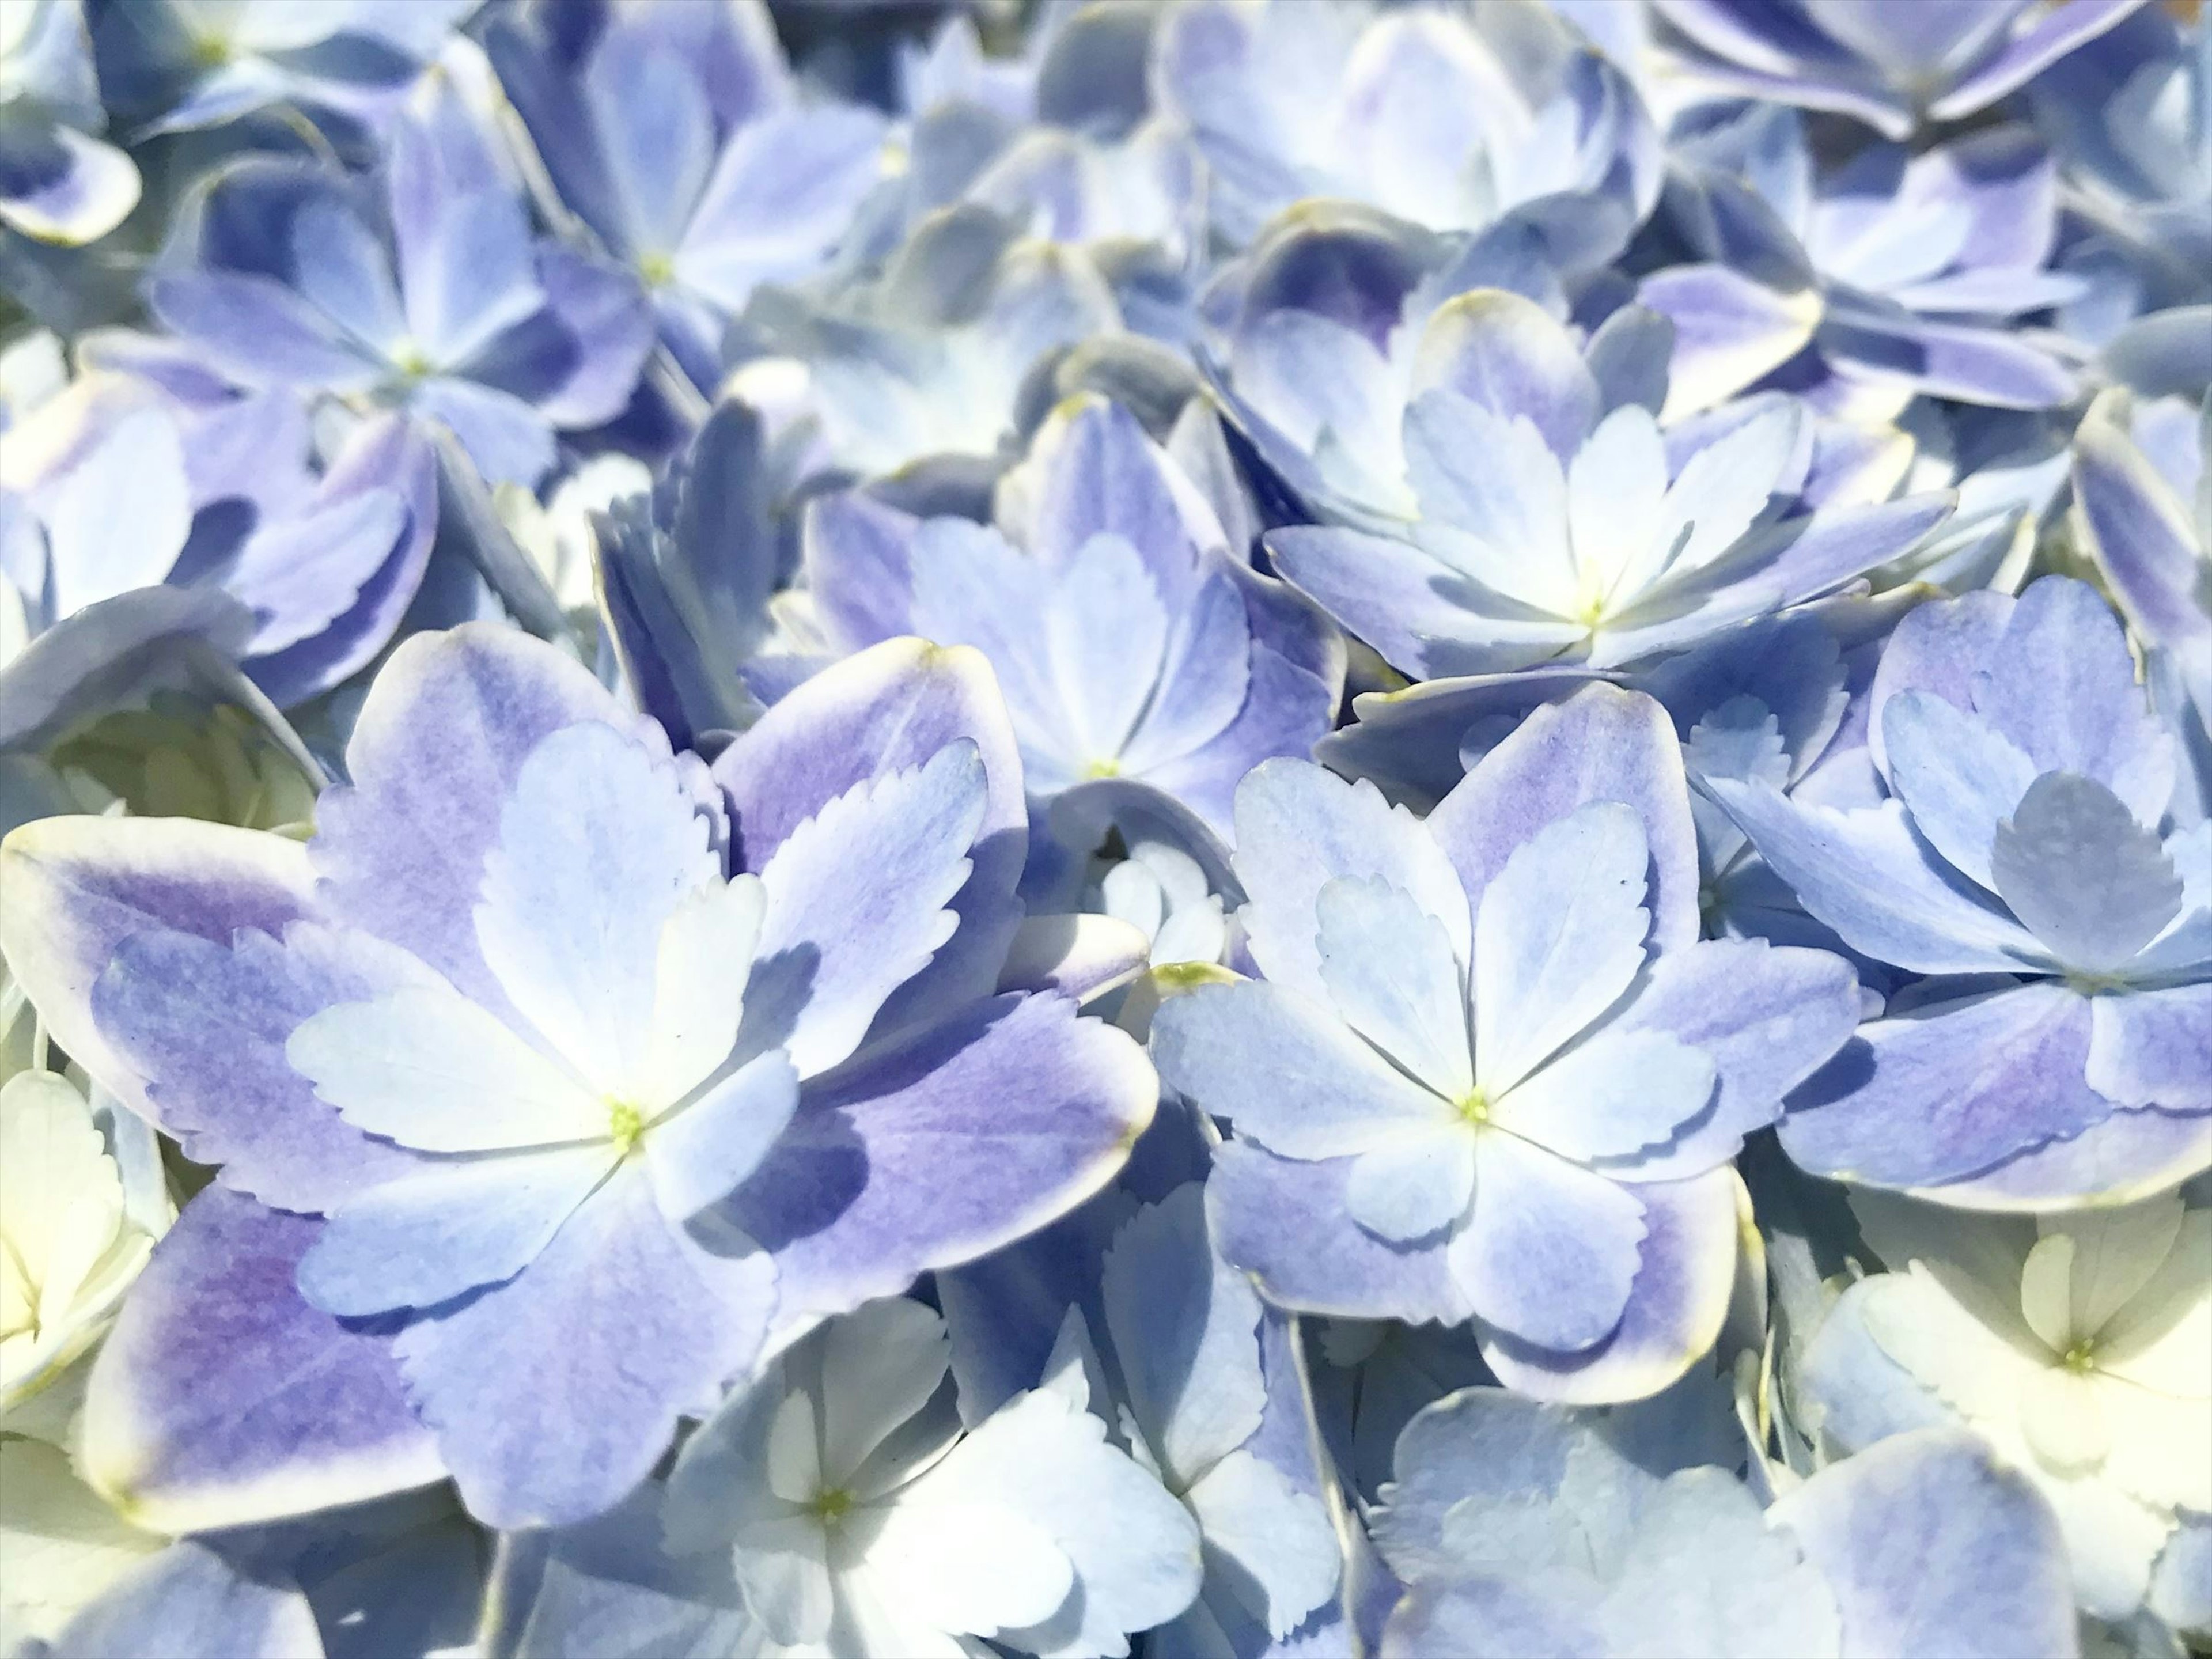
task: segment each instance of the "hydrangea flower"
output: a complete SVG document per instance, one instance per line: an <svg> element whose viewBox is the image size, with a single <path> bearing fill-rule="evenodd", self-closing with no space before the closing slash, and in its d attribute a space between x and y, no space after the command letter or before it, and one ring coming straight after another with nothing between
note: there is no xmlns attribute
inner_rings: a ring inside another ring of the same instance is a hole
<svg viewBox="0 0 2212 1659"><path fill-rule="evenodd" d="M784 404L812 429L810 474L875 479L930 461L968 478L981 465L1010 462L1022 432L1041 412L1030 400L1059 355L1121 327L1123 315L1114 289L1091 256L1079 247L1029 240L1018 222L970 203L926 216L874 280L846 285L830 297L774 290L758 296L750 315L774 356L750 360L732 374L732 386L755 402Z"/></svg>
<svg viewBox="0 0 2212 1659"><path fill-rule="evenodd" d="M1476 14L1343 4L1320 11L1278 0L1255 5L1182 0L1163 21L1154 58L1160 94L1189 125L1211 168L1211 209L1217 230L1234 246L1248 245L1279 211L1314 197L1362 202L1435 231L1480 231L1511 215L1588 264L1608 258L1655 203L1659 184L1657 137L1635 93L1604 60L1577 48L1566 32L1533 15L1516 31Z"/></svg>
<svg viewBox="0 0 2212 1659"><path fill-rule="evenodd" d="M1419 512L1389 532L1307 526L1272 532L1266 544L1279 569L1403 673L1419 679L1515 670L1563 660L1607 669L1684 648L1733 625L1829 592L1912 546L1949 513L1950 499L1937 494L1867 507L1790 512L1802 469L1800 412L1790 404L1765 409L1678 462L1653 412L1654 386L1610 383L1592 370L1568 331L1531 303L1499 291L1458 297L1431 325L1427 357L1403 416L1408 474Z"/></svg>
<svg viewBox="0 0 2212 1659"><path fill-rule="evenodd" d="M708 5L616 5L571 21L546 9L507 10L489 25L485 44L503 88L520 115L557 198L651 294L662 336L694 381L709 390L720 381L722 332L759 284L802 278L820 266L888 167L886 123L864 106L804 98L783 57L765 7L755 0Z"/></svg>
<svg viewBox="0 0 2212 1659"><path fill-rule="evenodd" d="M1931 1424L1962 1424L2035 1485L2056 1509L2073 1563L2075 1591L2085 1609L2110 1620L2127 1620L2149 1595L2162 1602L2182 1594L2179 1585L2159 1583L2158 1562L2176 1534L2176 1512L2212 1513L2212 1213L2172 1194L2121 1207L2036 1218L1949 1216L1885 1194L1859 1193L1852 1200L1867 1241L1889 1268L1851 1285L1815 1336L1804 1369L1822 1434L1849 1450Z"/></svg>
<svg viewBox="0 0 2212 1659"><path fill-rule="evenodd" d="M1923 122L1954 122L1984 111L2023 86L2047 66L2124 21L2143 0L1961 0L1943 3L1863 3L1855 0L1805 0L1775 7L1745 0L1651 0L1659 15L1678 33L1697 76L1734 96L1783 102L1851 116L1895 140L1905 139Z"/></svg>
<svg viewBox="0 0 2212 1659"><path fill-rule="evenodd" d="M2043 409L2070 401L2078 384L2058 341L2037 338L2027 320L2082 294L2082 279L2050 266L2059 228L2057 165L2031 129L2015 124L1983 128L1921 151L1873 142L1833 161L1816 155L1795 112L1754 108L1686 139L1680 151L1698 185L1683 195L1680 232L1704 264L1659 274L1640 287L1641 301L1670 315L1694 361L1683 370L1713 400L1766 376L1861 420L1893 418L1916 392L2001 408ZM1805 333L1794 340L1741 303L1745 278L1804 299Z"/></svg>
<svg viewBox="0 0 2212 1659"><path fill-rule="evenodd" d="M787 699L708 773L617 705L562 653L498 629L413 640L380 678L349 746L349 791L323 799L312 847L175 822L55 820L10 839L9 957L71 1052L244 1194L311 1216L297 1283L313 1308L351 1319L381 1316L410 1395L475 1511L496 1522L573 1520L612 1505L649 1470L679 1413L699 1410L769 1342L1042 1223L1105 1179L1152 1111L1152 1082L1134 1046L1052 994L992 996L1016 928L1023 818L1013 743L977 663L913 643L879 647ZM914 1206L949 1180L963 1200ZM988 1168L951 1173L987 1144Z"/></svg>
<svg viewBox="0 0 2212 1659"><path fill-rule="evenodd" d="M1041 17L1016 58L984 56L972 17L956 13L941 25L927 52L909 50L901 63L902 102L910 114L903 179L909 220L957 202L974 202L1005 215L1042 240L1094 246L1118 264L1155 265L1163 276L1189 271L1205 236L1206 171L1191 136L1172 112L1156 108L1146 71L1158 19L1142 8L1076 8Z"/></svg>
<svg viewBox="0 0 2212 1659"><path fill-rule="evenodd" d="M224 374L248 387L286 386L394 408L450 426L488 479L535 484L554 464L556 432L609 422L628 404L652 339L649 316L635 279L550 239L538 238L453 88L434 80L394 129L375 194L325 167L252 156L222 169L198 190L148 288L153 313Z"/></svg>
<svg viewBox="0 0 2212 1659"><path fill-rule="evenodd" d="M870 1304L822 1328L782 1355L687 1443L671 1476L665 1514L671 1547L680 1553L730 1551L749 1612L783 1648L877 1659L973 1652L969 1638L991 1638L1026 1652L1070 1659L1127 1653L1127 1632L1164 1623L1192 1600L1200 1577L1197 1528L1152 1474L1108 1442L1107 1425L1090 1411L1079 1366L1016 1396L969 1428L953 1401L944 1320L925 1305L897 1298Z"/></svg>
<svg viewBox="0 0 2212 1659"><path fill-rule="evenodd" d="M328 690L368 664L388 643L424 578L439 517L432 447L396 416L360 422L322 459L301 398L283 387L239 396L182 397L158 380L122 372L98 372L40 408L11 433L12 456L0 469L0 512L18 515L0 571L21 592L28 633L40 638L37 677L52 684L74 663L82 673L106 669L133 632L173 626L179 614L194 613L273 701L293 705ZM204 595L195 606L164 587Z"/></svg>
<svg viewBox="0 0 2212 1659"><path fill-rule="evenodd" d="M145 4L100 8L94 34L103 82L112 101L146 134L180 133L228 122L276 105L300 108L332 124L341 136L380 127L457 24L481 0L415 0L398 9L368 0L328 0L304 5L283 0L148 0Z"/></svg>
<svg viewBox="0 0 2212 1659"><path fill-rule="evenodd" d="M1007 697L1030 796L1041 804L1089 778L1139 780L1182 800L1218 832L1227 832L1231 793L1250 767L1272 756L1305 754L1328 727L1342 690L1343 645L1326 620L1298 597L1251 570L1200 494L1121 406L1094 398L1064 404L1039 431L1024 466L1000 483L995 527L951 517L918 518L858 493L823 499L809 509L805 538L805 613L829 653L838 655L906 632L977 647L988 656Z"/></svg>
<svg viewBox="0 0 2212 1659"><path fill-rule="evenodd" d="M1372 1524L1382 1556L1407 1585L1381 1644L1388 1656L1449 1653L1481 1659L1531 1653L1723 1655L1773 1652L1828 1656L1974 1650L2052 1654L2076 1652L2063 1550L2052 1515L2031 1483L1970 1434L1936 1430L1908 1436L1822 1471L1767 1507L1727 1468L1688 1464L1632 1417L1595 1420L1517 1401L1495 1389L1468 1389L1425 1408L1398 1438L1396 1483L1385 1487Z"/></svg>
<svg viewBox="0 0 2212 1659"><path fill-rule="evenodd" d="M67 246L94 242L114 229L139 201L141 185L137 167L125 153L100 138L106 122L81 0L24 0L0 15L0 226L41 241Z"/></svg>
<svg viewBox="0 0 2212 1659"><path fill-rule="evenodd" d="M1867 1025L1834 1065L1805 1086L1779 1133L1793 1159L1814 1172L1978 1206L2032 1209L2120 1200L2167 1188L2212 1160L2212 1100L2204 1089L2212 915L2207 909L2206 829L2162 831L2176 780L2175 744L2148 710L2117 619L2089 587L2054 576L2033 584L2019 599L1984 592L1915 610L1891 637L1869 697L1867 745L1883 798L1841 810L1784 797L1770 781L1709 775L1702 781L1807 909L1859 953L1929 981L1910 1006Z"/></svg>
<svg viewBox="0 0 2212 1659"><path fill-rule="evenodd" d="M1647 698L1598 684L1534 714L1422 822L1302 762L1263 764L1238 791L1236 868L1249 899L1240 916L1265 981L1199 988L1164 1005L1153 1023L1152 1051L1164 1080L1235 1130L1209 1181L1209 1210L1221 1250L1283 1305L1330 1314L1476 1323L1486 1361L1511 1387L1572 1401L1634 1398L1665 1387L1711 1345L1734 1279L1736 1185L1727 1163L1745 1134L1776 1118L1783 1094L1836 1051L1856 1022L1857 995L1848 965L1818 951L1697 939L1697 854L1677 744L1663 710Z"/></svg>

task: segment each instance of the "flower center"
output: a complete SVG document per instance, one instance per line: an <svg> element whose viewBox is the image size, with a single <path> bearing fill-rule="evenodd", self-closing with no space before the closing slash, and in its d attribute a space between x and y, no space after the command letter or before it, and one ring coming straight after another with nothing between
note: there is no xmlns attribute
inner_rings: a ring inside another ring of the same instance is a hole
<svg viewBox="0 0 2212 1659"><path fill-rule="evenodd" d="M2085 1339L2072 1344L2061 1357L2061 1363L2065 1370L2076 1375L2084 1375L2096 1369L2094 1346L2090 1340Z"/></svg>
<svg viewBox="0 0 2212 1659"><path fill-rule="evenodd" d="M637 1106L625 1100L611 1103L609 1112L610 1136L621 1157L628 1157L638 1146L645 1128L644 1115Z"/></svg>
<svg viewBox="0 0 2212 1659"><path fill-rule="evenodd" d="M1455 1112L1462 1121L1472 1127L1480 1127L1487 1125L1491 1118L1491 1103L1485 1091L1477 1087L1453 1103Z"/></svg>
<svg viewBox="0 0 2212 1659"><path fill-rule="evenodd" d="M1098 779L1115 777L1121 775L1121 768L1117 759L1104 758L1092 761L1085 769L1085 778Z"/></svg>
<svg viewBox="0 0 2212 1659"><path fill-rule="evenodd" d="M854 1506L854 1497L850 1492L842 1488L828 1488L817 1493L809 1506L810 1512L825 1527L833 1527L838 1524Z"/></svg>
<svg viewBox="0 0 2212 1659"><path fill-rule="evenodd" d="M640 256L636 262L639 276L650 288L659 288L665 285L672 279L674 273L673 258L666 252L651 252Z"/></svg>

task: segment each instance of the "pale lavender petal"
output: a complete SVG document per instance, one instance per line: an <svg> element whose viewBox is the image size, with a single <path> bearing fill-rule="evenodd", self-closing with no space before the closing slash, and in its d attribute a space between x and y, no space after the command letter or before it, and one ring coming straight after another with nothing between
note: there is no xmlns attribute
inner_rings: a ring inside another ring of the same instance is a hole
<svg viewBox="0 0 2212 1659"><path fill-rule="evenodd" d="M1559 1353L1589 1349L1614 1330L1627 1304L1645 1228L1642 1205L1626 1188L1506 1132L1481 1134L1476 1147L1475 1195L1471 1214L1447 1246L1451 1272L1479 1318L1522 1340Z"/></svg>
<svg viewBox="0 0 2212 1659"><path fill-rule="evenodd" d="M547 1248L515 1278L406 1327L394 1344L412 1401L434 1434L471 1512L488 1525L508 1528L574 1522L612 1507L644 1479L666 1449L680 1414L703 1415L725 1381L754 1360L775 1300L773 1269L765 1255L732 1239L720 1252L687 1236L662 1218L642 1167L626 1165L567 1221Z"/></svg>

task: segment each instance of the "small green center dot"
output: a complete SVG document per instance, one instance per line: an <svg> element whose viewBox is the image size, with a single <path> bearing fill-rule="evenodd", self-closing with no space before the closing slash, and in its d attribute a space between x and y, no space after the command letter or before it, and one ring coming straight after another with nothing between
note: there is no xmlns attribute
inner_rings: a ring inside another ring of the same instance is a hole
<svg viewBox="0 0 2212 1659"><path fill-rule="evenodd" d="M2066 1370L2078 1375L2086 1373L2095 1368L2094 1346L2085 1340L2072 1345L2062 1357L2062 1364Z"/></svg>
<svg viewBox="0 0 2212 1659"><path fill-rule="evenodd" d="M413 342L404 342L393 351L392 361L395 370L403 377L410 380L420 380L432 372L434 366L427 354Z"/></svg>
<svg viewBox="0 0 2212 1659"><path fill-rule="evenodd" d="M230 43L219 36L207 36L194 41L191 52L196 64L204 68L211 69L220 67L230 62L233 55Z"/></svg>
<svg viewBox="0 0 2212 1659"><path fill-rule="evenodd" d="M817 1494L810 1507L812 1514L825 1526L836 1526L854 1507L854 1498L849 1491L841 1488L824 1489Z"/></svg>
<svg viewBox="0 0 2212 1659"><path fill-rule="evenodd" d="M1478 1127L1488 1124L1491 1115L1491 1104L1486 1093L1481 1089L1474 1089L1454 1103L1458 1115L1468 1124Z"/></svg>
<svg viewBox="0 0 2212 1659"><path fill-rule="evenodd" d="M609 1115L610 1136L621 1155L627 1156L637 1146L645 1127L644 1115L638 1107L628 1102L617 1102L611 1104Z"/></svg>
<svg viewBox="0 0 2212 1659"><path fill-rule="evenodd" d="M1085 777L1092 779L1113 778L1121 775L1121 768L1117 760L1110 758L1103 758L1092 761L1085 769Z"/></svg>
<svg viewBox="0 0 2212 1659"><path fill-rule="evenodd" d="M651 252L640 256L637 261L637 268L640 276L648 286L656 288L667 284L674 276L673 258L665 252Z"/></svg>

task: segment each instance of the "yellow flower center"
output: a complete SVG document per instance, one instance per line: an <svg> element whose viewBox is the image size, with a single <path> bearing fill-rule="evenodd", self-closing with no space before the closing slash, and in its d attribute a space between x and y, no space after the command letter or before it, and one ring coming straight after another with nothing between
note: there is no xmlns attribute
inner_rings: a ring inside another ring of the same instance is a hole
<svg viewBox="0 0 2212 1659"><path fill-rule="evenodd" d="M809 1508L811 1514L825 1527L836 1526L853 1508L854 1500L851 1492L842 1488L828 1488L817 1493Z"/></svg>
<svg viewBox="0 0 2212 1659"><path fill-rule="evenodd" d="M627 1157L635 1150L641 1139L646 1126L644 1115L637 1106L630 1103L619 1101L611 1103L609 1115L610 1135L620 1156Z"/></svg>
<svg viewBox="0 0 2212 1659"><path fill-rule="evenodd" d="M1478 1088L1471 1091L1454 1103L1455 1108L1461 1119L1472 1127L1487 1126L1491 1117L1491 1103L1485 1091Z"/></svg>
<svg viewBox="0 0 2212 1659"><path fill-rule="evenodd" d="M673 257L663 252L651 252L639 257L636 265L640 276L648 287L658 288L665 285L672 280L674 274Z"/></svg>
<svg viewBox="0 0 2212 1659"><path fill-rule="evenodd" d="M2061 1363L2064 1369L2076 1375L2084 1375L2094 1370L2096 1364L2094 1344L2085 1338L2075 1343L2063 1354Z"/></svg>

